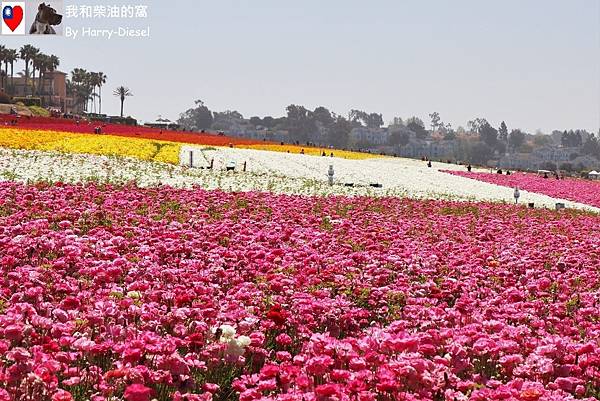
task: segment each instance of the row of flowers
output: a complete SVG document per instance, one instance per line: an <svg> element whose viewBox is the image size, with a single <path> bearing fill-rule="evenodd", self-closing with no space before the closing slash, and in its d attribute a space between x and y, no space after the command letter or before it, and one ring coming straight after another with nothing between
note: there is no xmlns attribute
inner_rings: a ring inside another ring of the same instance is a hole
<svg viewBox="0 0 600 401"><path fill-rule="evenodd" d="M600 398L600 298L598 265L600 261L600 217L580 212L559 213L498 204L335 197L320 198L160 188L0 183L0 400L91 400L162 401L221 400L260 401L490 400L551 401Z"/></svg>
<svg viewBox="0 0 600 401"><path fill-rule="evenodd" d="M98 135L82 134L58 131L45 131L23 130L19 128L0 128L0 147L31 150L49 150L70 153L80 153L100 155L125 156L137 158L143 160L171 163L178 163L181 145L176 143L137 138L120 137L109 135Z"/></svg>
<svg viewBox="0 0 600 401"><path fill-rule="evenodd" d="M483 173L479 173L460 171L449 171L449 173L476 180L512 188L517 187L521 189L547 195L552 197L565 199L589 205L596 207L600 207L600 181L596 181L572 178L564 178L556 179L554 176L546 177L529 173L514 173L509 176L500 174Z"/></svg>
<svg viewBox="0 0 600 401"><path fill-rule="evenodd" d="M243 145L258 144L262 142L249 139L220 136L214 133L187 132L164 130L140 126L132 126L120 124L109 124L93 121L78 121L71 119L65 119L42 117L18 117L0 114L0 125L11 126L14 121L18 121L15 126L22 130L47 131L53 131L92 134L97 127L101 127L103 133L119 136L132 137L137 137L147 139L195 144L219 146L228 146L230 143L236 145Z"/></svg>
<svg viewBox="0 0 600 401"><path fill-rule="evenodd" d="M188 148L181 151L182 166L123 157L0 148L0 180L15 181L26 183L45 182L82 183L90 182L123 185L131 182L143 187L156 187L162 185L180 188L197 187L237 192L260 191L284 194L327 196L336 195L383 197L389 196L419 199L477 200L512 202L512 190L443 173L420 162L407 159L390 159L350 160L241 149L211 148L196 150L192 159L195 168L189 168ZM522 202L535 202L536 206L553 207L556 199L523 191ZM329 186L327 173L330 164L334 165L334 184ZM231 160L236 162L235 172L226 172L226 166ZM596 209L568 202L567 207ZM369 183L380 183L384 187L372 187ZM206 168L213 160L213 169Z"/></svg>
<svg viewBox="0 0 600 401"><path fill-rule="evenodd" d="M321 156L324 152L328 157L332 153L337 157L351 159L364 159L378 156L366 153L290 145L284 145L245 138L228 137L212 133L186 132L155 129L146 127L122 125L118 124L107 124L96 122L82 122L78 123L74 120L39 117L19 117L16 127L22 131L32 131L33 136L42 131L48 131L65 133L93 134L97 127L101 127L102 133L120 137L145 139L162 142L166 141L180 143L213 146L231 146L280 152L314 155ZM0 126L8 126L17 118L13 116L0 114Z"/></svg>

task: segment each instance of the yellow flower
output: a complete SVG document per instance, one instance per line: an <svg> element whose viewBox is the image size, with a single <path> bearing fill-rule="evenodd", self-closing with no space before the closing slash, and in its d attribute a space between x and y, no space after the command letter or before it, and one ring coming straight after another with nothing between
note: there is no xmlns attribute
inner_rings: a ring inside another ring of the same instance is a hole
<svg viewBox="0 0 600 401"><path fill-rule="evenodd" d="M95 135L53 131L21 130L13 128L0 128L0 147L19 149L53 151L68 153L79 153L112 156L122 156L136 158L144 160L178 164L181 144L172 142L138 138L134 138L106 135Z"/></svg>
<svg viewBox="0 0 600 401"><path fill-rule="evenodd" d="M361 159L378 158L383 156L357 152L332 149L305 147L294 145L264 144L260 144L256 145L237 145L236 148L242 148L280 152L286 153L286 152L298 154L303 150L305 155L321 156L324 151L328 158L332 152L335 158L336 157L348 159L354 159L358 160Z"/></svg>

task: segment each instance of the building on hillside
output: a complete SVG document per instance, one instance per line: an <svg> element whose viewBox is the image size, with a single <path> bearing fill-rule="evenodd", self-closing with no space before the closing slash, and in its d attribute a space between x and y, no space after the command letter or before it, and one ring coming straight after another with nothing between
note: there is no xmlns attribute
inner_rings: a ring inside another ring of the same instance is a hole
<svg viewBox="0 0 600 401"><path fill-rule="evenodd" d="M503 169L526 170L537 170L545 162L539 158L534 156L530 153L513 153L504 155L498 162L498 167Z"/></svg>
<svg viewBox="0 0 600 401"><path fill-rule="evenodd" d="M349 135L349 139L353 142L359 144L384 145L388 143L390 134L387 128L378 128L359 127L352 129Z"/></svg>
<svg viewBox="0 0 600 401"><path fill-rule="evenodd" d="M436 141L411 140L408 144L398 149L398 154L403 157L416 158L426 157L430 159L454 159L456 154L458 143L452 140Z"/></svg>
<svg viewBox="0 0 600 401"><path fill-rule="evenodd" d="M571 155L577 153L577 149L573 148L567 148L552 146L546 146L535 149L532 153L532 157L540 159L544 162L561 163L567 162L571 160Z"/></svg>
<svg viewBox="0 0 600 401"><path fill-rule="evenodd" d="M79 111L74 109L74 102L73 98L67 95L67 85L66 87L67 74L61 71L45 72L42 79L42 87L38 88L40 79L36 78L34 83L32 78L26 80L25 77L17 77L13 78L13 96L22 98L31 96L40 98L43 106L58 109L63 113L71 113ZM33 84L35 84L36 94L32 95Z"/></svg>

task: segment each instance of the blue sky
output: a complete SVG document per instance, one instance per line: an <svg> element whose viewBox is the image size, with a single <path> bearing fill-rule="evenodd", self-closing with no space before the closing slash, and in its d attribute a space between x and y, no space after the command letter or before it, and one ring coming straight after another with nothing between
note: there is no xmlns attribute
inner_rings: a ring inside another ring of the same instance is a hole
<svg viewBox="0 0 600 401"><path fill-rule="evenodd" d="M122 84L130 87L135 96L126 101L126 112L144 120L153 120L160 114L173 120L196 99L203 99L212 110L236 109L246 116L283 115L288 104L301 104L311 108L322 105L344 115L352 108L383 113L386 123L396 116L407 117L415 114L427 121L429 112L438 111L444 121L457 127L476 117L485 117L496 126L504 119L510 128L549 132L554 129L583 128L597 132L600 127L600 0L514 0L494 1L468 0L375 0L371 2L354 0L256 0L98 1L77 1L81 4L148 4L149 20L87 21L64 20L65 26L103 28L122 26L151 27L150 39L73 39L50 37L3 37L2 42L11 48L31 43L62 58L61 69L68 71L75 67L104 71L109 76L104 103L105 112L118 113L118 100L109 95L112 88Z"/></svg>

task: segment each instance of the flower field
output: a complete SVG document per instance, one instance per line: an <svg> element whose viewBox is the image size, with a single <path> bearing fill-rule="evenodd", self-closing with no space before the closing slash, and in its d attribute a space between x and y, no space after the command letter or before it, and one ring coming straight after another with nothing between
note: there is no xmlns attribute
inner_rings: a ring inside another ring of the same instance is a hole
<svg viewBox="0 0 600 401"><path fill-rule="evenodd" d="M92 134L95 127L102 127L102 132L113 136L136 137L146 139L176 142L205 145L218 146L229 146L229 144L240 145L261 144L264 142L259 142L251 139L227 137L209 133L194 133L174 131L167 131L139 126L132 126L117 124L106 124L98 122L82 122L78 125L76 120L39 117L20 117L16 128L21 130L66 132L71 133ZM9 124L15 118L9 115L0 115L0 124Z"/></svg>
<svg viewBox="0 0 600 401"><path fill-rule="evenodd" d="M561 198L598 207L600 207L600 182L581 179L566 178L558 180L553 177L545 178L529 173L516 173L509 176L497 174L465 172L463 171L452 171L451 174L508 187L518 187L525 190L542 194L557 198Z"/></svg>
<svg viewBox="0 0 600 401"><path fill-rule="evenodd" d="M6 182L0 184L0 400L160 400L306 400L323 401L346 400L592 400L600 398L600 276L600 217L594 213L533 210L511 205L383 198L311 197L162 188L114 187L110 185L28 185Z"/></svg>
<svg viewBox="0 0 600 401"><path fill-rule="evenodd" d="M234 146L236 147L297 154L303 152L307 155L321 155L324 150L328 156L333 152L335 157L350 159L365 159L379 156L365 153L331 149L325 149L292 145L285 145L243 138L222 136L215 134L194 132L170 131L137 126L131 126L116 124L106 124L95 122L82 122L78 124L73 120L39 117L20 117L17 126L11 128L9 123L13 120L14 116L0 115L0 125L5 124L5 128L0 128L0 146L9 146L3 138L15 136L21 138L34 137L22 140L26 146L38 136L72 136L80 133L79 139L85 135L91 135L96 127L102 127L102 134L109 134L109 139L99 142L103 144L108 143L111 153L120 148L121 143L127 145L128 141L115 139L116 137L133 138L146 141L134 142L143 145L168 142L178 147L182 144L189 144L224 147ZM41 150L76 151L97 154L97 139L87 139L96 151L86 152L86 146L54 148L47 146ZM176 158L159 158L160 161L176 163ZM134 156L131 151L125 151L117 154L124 156ZM15 141L10 141L10 147L16 147ZM92 137L97 138L97 134Z"/></svg>
<svg viewBox="0 0 600 401"><path fill-rule="evenodd" d="M446 174L437 170L453 166L434 163L435 168L427 168L422 162L397 158L380 158L364 160L353 160L242 149L218 148L202 148L194 159L195 168L125 157L0 148L0 180L27 183L87 183L123 185L128 184L144 187L158 187L164 185L179 188L192 188L217 189L229 192L250 192L257 191L284 194L318 196L343 195L347 196L394 197L406 197L414 199L514 202L512 189ZM543 195L522 191L522 203L535 202L536 206L551 208L559 200ZM330 163L336 167L334 185L329 186L326 172ZM564 200L566 207L596 211L600 209ZM224 171L228 160L236 161L238 171L233 173ZM207 165L214 158L214 169L200 168ZM381 183L383 188L373 188L369 184L375 182ZM240 171L247 161L247 172ZM181 154L184 159L188 157L184 149ZM354 186L346 186L351 181Z"/></svg>

